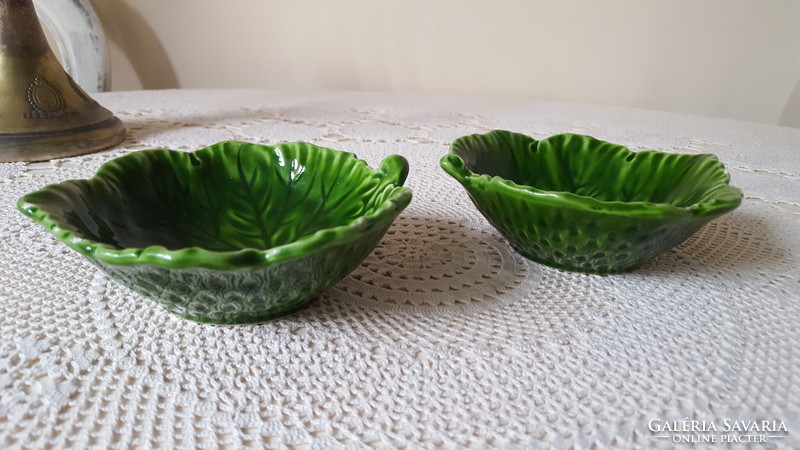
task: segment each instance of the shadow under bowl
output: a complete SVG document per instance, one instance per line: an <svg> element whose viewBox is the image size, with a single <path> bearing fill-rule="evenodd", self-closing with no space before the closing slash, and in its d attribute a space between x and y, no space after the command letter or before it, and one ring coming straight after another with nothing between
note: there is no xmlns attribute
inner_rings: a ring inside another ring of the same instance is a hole
<svg viewBox="0 0 800 450"><path fill-rule="evenodd" d="M742 199L742 191L729 185L730 176L715 156L708 154L687 155L652 151L633 152L625 147L582 135L561 134L539 141L525 135L496 129L486 134L461 137L453 142L449 152L439 161L442 168L462 184L479 211L510 243L517 252L530 259L556 268L589 273L613 273L631 270L647 260L681 243L709 221L738 207Z"/></svg>
<svg viewBox="0 0 800 450"><path fill-rule="evenodd" d="M166 150L147 150L119 157L101 166L92 179L65 181L22 196L17 208L122 284L163 305L171 313L190 320L218 324L260 323L305 308L316 296L351 272L376 246L392 222L411 201L411 191L402 187L408 172L408 162L399 155L389 156L375 171L353 154L302 143L292 143L268 146L237 142L223 142L190 153Z"/></svg>

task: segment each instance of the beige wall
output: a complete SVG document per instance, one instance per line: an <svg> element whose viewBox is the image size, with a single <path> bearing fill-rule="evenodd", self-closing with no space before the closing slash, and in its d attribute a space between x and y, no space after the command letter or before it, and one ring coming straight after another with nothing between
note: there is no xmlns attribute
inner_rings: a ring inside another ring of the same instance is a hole
<svg viewBox="0 0 800 450"><path fill-rule="evenodd" d="M372 90L431 93L511 95L542 99L630 106L695 113L772 123L800 121L800 2L787 0L382 0L92 0L112 43L113 89L166 88L230 88L243 87Z"/></svg>

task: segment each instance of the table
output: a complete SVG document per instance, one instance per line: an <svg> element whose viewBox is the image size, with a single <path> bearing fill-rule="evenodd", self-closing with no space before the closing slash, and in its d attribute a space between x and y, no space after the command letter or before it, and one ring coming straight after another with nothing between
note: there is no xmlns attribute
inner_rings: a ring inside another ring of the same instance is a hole
<svg viewBox="0 0 800 450"><path fill-rule="evenodd" d="M684 440L750 439L749 447L800 448L800 129L644 110L495 98L414 96L384 93L172 90L96 94L96 99L127 123L128 137L120 147L100 153L42 163L0 163L0 445L4 448L97 447L441 448L606 448L672 447ZM299 314L261 325L222 327L185 322L116 283L14 209L16 198L45 184L89 176L105 161L132 151L156 147L191 150L224 140L272 143L301 140L355 153L375 167L388 154L402 154L412 163L408 182L415 198L362 266ZM639 149L718 154L746 195L741 208L712 222L680 246L628 274L602 276L564 272L520 258L474 208L462 188L437 166L453 138L497 128L510 129L541 138L561 132L578 132Z"/></svg>

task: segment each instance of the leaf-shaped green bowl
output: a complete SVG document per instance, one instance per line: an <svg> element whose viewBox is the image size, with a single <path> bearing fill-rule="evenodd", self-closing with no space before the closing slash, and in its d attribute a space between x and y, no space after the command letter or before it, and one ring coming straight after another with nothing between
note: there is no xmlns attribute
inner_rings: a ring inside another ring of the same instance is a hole
<svg viewBox="0 0 800 450"><path fill-rule="evenodd" d="M65 181L21 197L17 208L124 285L162 304L168 311L186 319L215 324L236 324L261 322L294 312L308 305L320 292L342 279L372 251L397 215L411 202L411 191L402 187L408 172L408 162L399 155L387 157L375 171L353 154L302 143L267 146L236 142L224 142L190 153L165 150L147 150L120 157L101 166L93 179Z"/></svg>
<svg viewBox="0 0 800 450"><path fill-rule="evenodd" d="M707 222L738 207L742 198L742 191L729 185L729 176L715 156L675 154L653 151L633 152L624 147L581 135L561 134L539 141L528 136L496 129L488 134L467 136L457 139L440 162L441 167L461 183L480 212L505 236L516 251L529 259L561 269L593 273L610 273L626 271L684 241Z"/></svg>

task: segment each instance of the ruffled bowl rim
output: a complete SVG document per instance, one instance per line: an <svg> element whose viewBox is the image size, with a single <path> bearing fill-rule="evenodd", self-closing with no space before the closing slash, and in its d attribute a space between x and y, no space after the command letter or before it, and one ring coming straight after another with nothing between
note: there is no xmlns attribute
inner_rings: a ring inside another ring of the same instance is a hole
<svg viewBox="0 0 800 450"><path fill-rule="evenodd" d="M49 185L20 197L16 207L24 214L43 226L65 244L86 256L108 264L120 266L151 265L171 269L201 268L222 271L239 271L265 267L303 258L332 246L350 243L363 238L377 227L393 219L410 203L412 196L411 190L402 186L408 173L408 161L400 155L392 155L384 159L377 169L373 169L353 153L318 146L303 142L282 143L273 146L227 141L231 143L273 149L280 147L298 145L308 146L318 151L342 153L348 155L374 174L390 180L384 189L392 189L381 205L372 213L359 217L339 226L322 229L293 241L266 249L248 248L226 251L209 250L198 246L190 246L178 249L168 249L164 246L156 245L139 248L119 248L81 236L74 229L65 218L42 210L42 206L32 201L31 197L69 183L93 183L102 182L106 172L123 160L145 152L168 152L194 154L212 151L223 142L191 152L181 152L165 149L144 150L119 157L104 163L90 179L66 181Z"/></svg>

